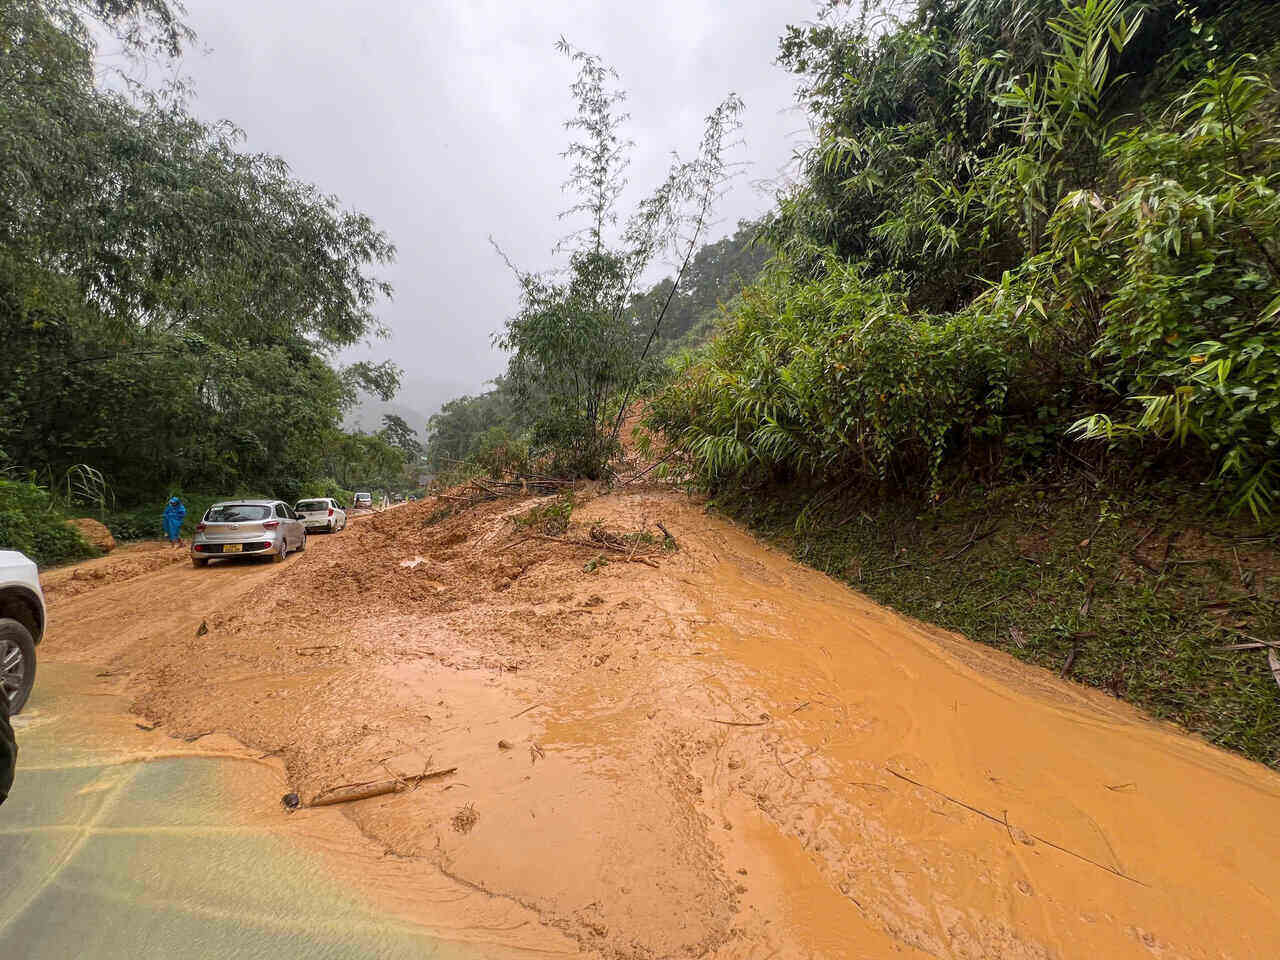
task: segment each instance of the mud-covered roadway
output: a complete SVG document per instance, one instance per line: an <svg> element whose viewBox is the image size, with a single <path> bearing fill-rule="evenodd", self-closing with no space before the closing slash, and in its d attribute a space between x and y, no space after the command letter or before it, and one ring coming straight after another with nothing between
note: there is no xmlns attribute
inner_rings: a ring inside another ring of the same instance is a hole
<svg viewBox="0 0 1280 960"><path fill-rule="evenodd" d="M490 954L662 957L1248 958L1277 955L1280 928L1280 775L1141 717L1123 704L887 610L757 542L684 496L653 487L579 499L569 530L552 540L516 518L542 502L533 497L499 500L441 515L451 502L429 500L354 521L343 534L316 537L288 562L217 563L198 571L162 545L139 545L45 577L52 626L41 657L96 666L97 682L129 693L137 721L179 738L226 737L283 763L284 784L306 802L336 785L403 778L404 790L338 807L387 861L412 864L516 916L487 945ZM347 864L349 874L402 915L430 924L456 907ZM653 533L624 551L590 547L593 528L606 539ZM277 808L262 815L307 818L322 810ZM413 775L456 767L456 773L408 785ZM662 542L659 520L679 547Z"/></svg>

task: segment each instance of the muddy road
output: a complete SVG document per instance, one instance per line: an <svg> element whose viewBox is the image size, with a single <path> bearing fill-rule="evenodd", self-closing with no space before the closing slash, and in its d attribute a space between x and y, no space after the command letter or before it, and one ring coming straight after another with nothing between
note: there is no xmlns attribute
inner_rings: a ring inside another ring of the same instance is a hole
<svg viewBox="0 0 1280 960"><path fill-rule="evenodd" d="M1274 955L1280 935L1280 776L1143 717L1124 705L954 636L906 620L763 546L685 497L656 488L579 499L570 527L551 540L529 516L542 500L500 500L444 516L441 501L426 501L362 519L281 565L248 563L195 570L160 546L133 547L45 578L52 624L41 662L73 664L160 736L228 739L278 764L273 777L306 800L338 785L401 777L402 791L331 808L255 810L254 816L320 824L322 814L354 827L376 856L355 857L318 826L297 837L330 858L333 872L412 924L458 919L446 896L422 896L421 870L480 904L522 916L485 948L491 957L537 953L616 957L1076 957L1243 958ZM621 551L591 544L656 529L661 520L679 547L666 550L660 535ZM456 773L409 785L415 774L450 768ZM385 864L410 865L418 881L400 879Z"/></svg>

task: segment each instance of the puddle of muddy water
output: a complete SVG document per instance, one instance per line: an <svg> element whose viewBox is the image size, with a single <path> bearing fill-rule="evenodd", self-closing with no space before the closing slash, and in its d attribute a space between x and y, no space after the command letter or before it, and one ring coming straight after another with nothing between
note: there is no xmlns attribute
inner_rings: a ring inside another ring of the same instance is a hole
<svg viewBox="0 0 1280 960"><path fill-rule="evenodd" d="M190 746L136 726L114 697L85 695L94 685L94 670L46 663L28 711L17 720L21 754L15 790L0 813L0 957L44 958L225 957L418 957L469 958L568 955L576 951L521 908L451 882L428 865L389 862L337 811L307 810L289 817L280 807L281 773L225 739L206 738Z"/></svg>

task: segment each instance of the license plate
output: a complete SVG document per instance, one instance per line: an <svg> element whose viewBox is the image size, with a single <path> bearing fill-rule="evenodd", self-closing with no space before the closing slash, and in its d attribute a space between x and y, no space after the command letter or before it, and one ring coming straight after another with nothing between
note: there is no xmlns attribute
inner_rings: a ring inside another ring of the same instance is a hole
<svg viewBox="0 0 1280 960"><path fill-rule="evenodd" d="M224 544L222 550L223 553L238 553L243 551L243 544Z"/></svg>

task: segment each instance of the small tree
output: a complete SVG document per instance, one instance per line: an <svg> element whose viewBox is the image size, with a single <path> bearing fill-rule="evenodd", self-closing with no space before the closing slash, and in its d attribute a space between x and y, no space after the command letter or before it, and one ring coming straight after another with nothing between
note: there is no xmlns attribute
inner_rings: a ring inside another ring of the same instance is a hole
<svg viewBox="0 0 1280 960"><path fill-rule="evenodd" d="M615 452L625 411L676 289L734 169L724 159L740 126L741 100L732 93L706 118L704 135L693 160L675 158L663 183L632 212L618 231L618 203L627 183L625 174L634 144L622 136L624 92L614 85L618 75L595 56L576 49L562 39L556 47L579 69L571 90L578 109L565 127L576 134L564 154L572 166L564 187L574 200L561 217L586 217L586 224L560 242L555 252L568 252L568 266L558 273L538 274L511 266L521 287L520 308L495 338L496 345L511 352L508 377L519 398L537 404L531 432L534 449L550 452L553 470L598 478ZM680 266L669 296L638 326L624 315L639 280L652 261L663 254L672 254Z"/></svg>

